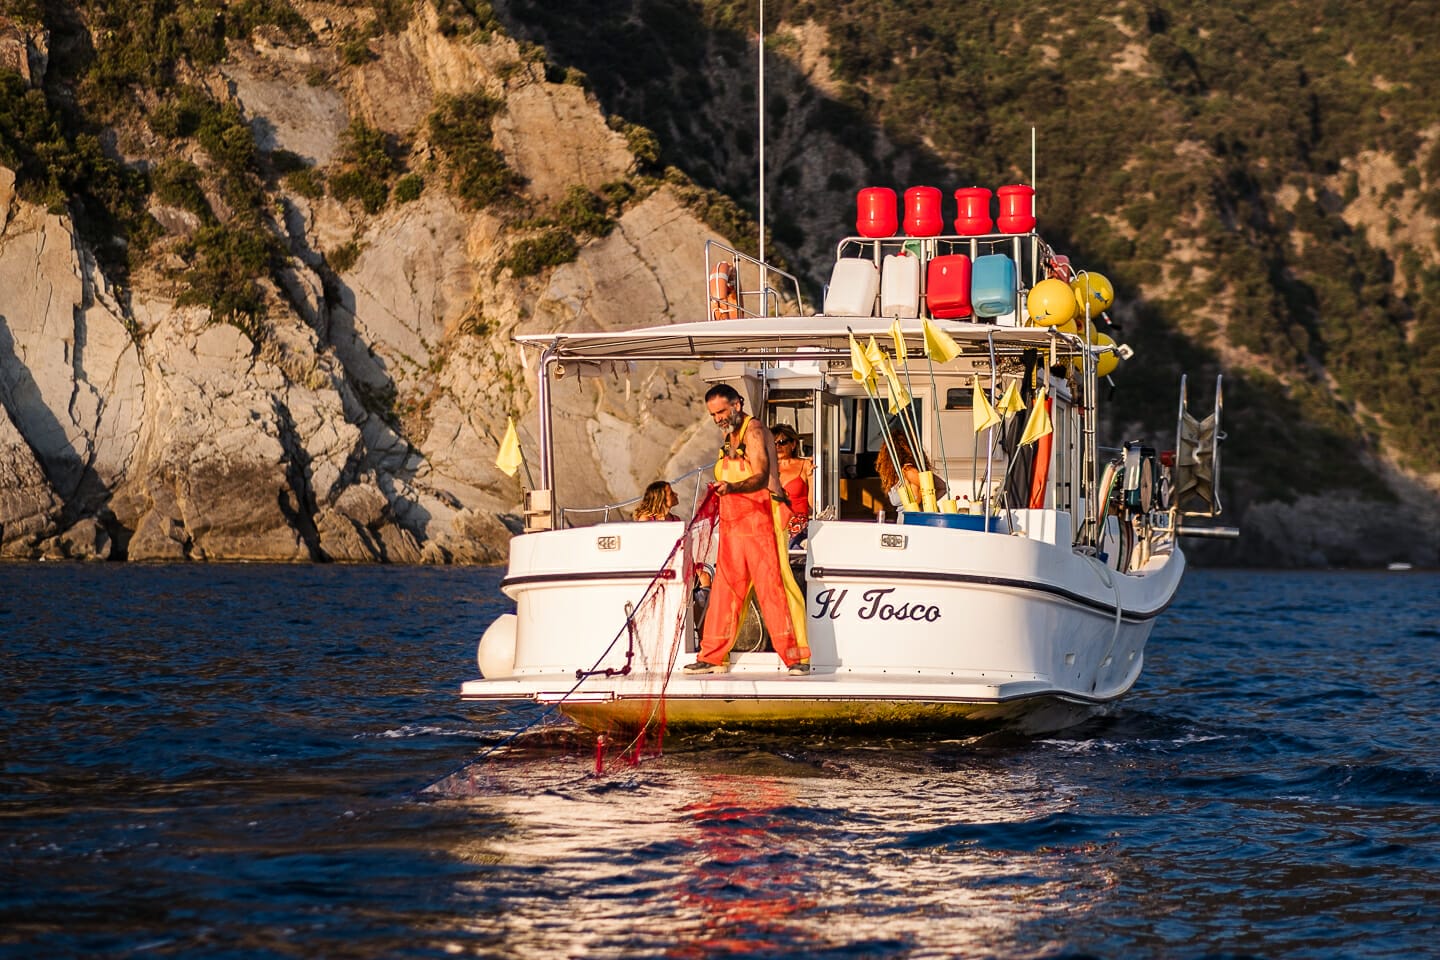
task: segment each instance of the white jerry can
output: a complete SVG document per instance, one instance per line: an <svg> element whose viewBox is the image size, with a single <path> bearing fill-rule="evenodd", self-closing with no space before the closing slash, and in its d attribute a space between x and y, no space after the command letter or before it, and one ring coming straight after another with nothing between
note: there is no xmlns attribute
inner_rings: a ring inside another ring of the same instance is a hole
<svg viewBox="0 0 1440 960"><path fill-rule="evenodd" d="M880 311L882 316L912 318L919 317L920 258L902 253L884 256L881 270Z"/></svg>
<svg viewBox="0 0 1440 960"><path fill-rule="evenodd" d="M832 316L873 316L879 285L879 272L872 261L846 257L836 261L825 297L824 314Z"/></svg>

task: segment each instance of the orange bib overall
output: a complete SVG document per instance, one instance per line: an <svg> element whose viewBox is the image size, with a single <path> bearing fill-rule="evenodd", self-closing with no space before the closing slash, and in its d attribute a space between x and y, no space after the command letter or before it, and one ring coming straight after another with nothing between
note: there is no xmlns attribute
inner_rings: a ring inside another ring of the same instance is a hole
<svg viewBox="0 0 1440 960"><path fill-rule="evenodd" d="M775 650L787 666L810 659L805 629L805 602L788 563L788 534L767 488L748 493L729 493L719 499L720 513L718 554L698 659L715 664L725 663L734 641L747 596L752 589ZM747 479L752 473L743 452L727 457L723 451L714 468L717 480L733 484ZM738 434L743 438L751 418L747 417Z"/></svg>

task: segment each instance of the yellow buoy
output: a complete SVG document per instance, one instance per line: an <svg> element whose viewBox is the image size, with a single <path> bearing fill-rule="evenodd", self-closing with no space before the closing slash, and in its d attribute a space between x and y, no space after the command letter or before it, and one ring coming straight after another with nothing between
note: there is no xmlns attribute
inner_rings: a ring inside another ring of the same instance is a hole
<svg viewBox="0 0 1440 960"><path fill-rule="evenodd" d="M1039 326L1060 326L1071 320L1075 314L1076 301L1072 291L1064 281L1054 278L1039 281L1029 292L1027 302L1031 322Z"/></svg>
<svg viewBox="0 0 1440 960"><path fill-rule="evenodd" d="M1112 305L1114 298L1113 286L1104 275L1094 272L1083 272L1070 282L1077 303L1081 305L1081 316L1087 305L1092 320Z"/></svg>
<svg viewBox="0 0 1440 960"><path fill-rule="evenodd" d="M1119 355L1112 350L1098 354L1095 359L1097 377L1106 377L1117 368L1119 363ZM1095 333L1091 342L1097 346L1114 346L1115 342L1113 338L1103 333ZM1077 368L1083 368L1083 357L1076 357L1071 363Z"/></svg>

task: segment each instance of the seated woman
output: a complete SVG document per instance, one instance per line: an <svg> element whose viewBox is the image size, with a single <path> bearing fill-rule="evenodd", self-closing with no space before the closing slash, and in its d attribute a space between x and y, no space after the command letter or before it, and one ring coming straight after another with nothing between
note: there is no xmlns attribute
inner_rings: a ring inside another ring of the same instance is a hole
<svg viewBox="0 0 1440 960"><path fill-rule="evenodd" d="M804 538L810 514L809 495L809 483L815 466L810 458L799 457L799 440L796 431L787 424L777 424L772 429L777 455L780 483L790 502L780 504L781 519L790 535L789 546L797 547Z"/></svg>
<svg viewBox="0 0 1440 960"><path fill-rule="evenodd" d="M632 516L634 521L677 521L681 519L671 511L679 503L678 496L668 482L660 479L647 486L639 504L635 509Z"/></svg>
<svg viewBox="0 0 1440 960"><path fill-rule="evenodd" d="M898 428L891 431L890 445L881 448L877 454L876 467L884 491L894 506L901 509L903 501L900 494L899 484L902 476L918 509L922 502L922 494L917 460L904 430ZM946 489L944 482L936 475L934 482L936 499L944 496ZM897 474L890 450L892 445L901 471Z"/></svg>
<svg viewBox="0 0 1440 960"><path fill-rule="evenodd" d="M658 480L648 485L631 517L635 521L681 521L680 517L671 512L680 500L668 481ZM697 625L703 623L705 608L708 602L714 567L714 538L710 538L710 555L696 562L692 602L695 606L694 621Z"/></svg>

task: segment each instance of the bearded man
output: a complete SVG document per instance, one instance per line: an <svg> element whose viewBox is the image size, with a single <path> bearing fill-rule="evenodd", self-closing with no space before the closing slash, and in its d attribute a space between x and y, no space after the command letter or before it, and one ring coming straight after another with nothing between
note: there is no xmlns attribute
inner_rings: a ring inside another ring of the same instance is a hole
<svg viewBox="0 0 1440 960"><path fill-rule="evenodd" d="M773 435L763 424L745 414L743 397L729 384L716 384L706 393L705 402L712 421L724 431L725 440L716 463L713 491L719 498L719 550L697 661L684 667L686 674L726 673L730 669L728 660L748 594L753 590L773 646L793 677L810 674L810 649L805 635L805 602L788 564L788 537L777 506L786 500L780 481Z"/></svg>

